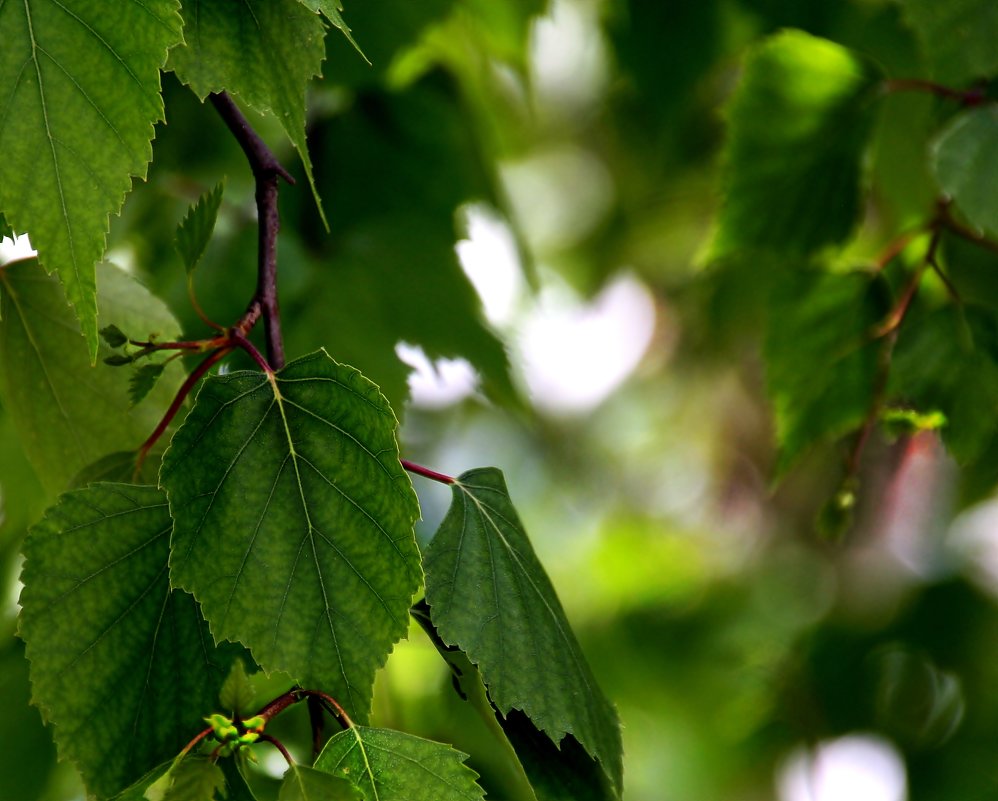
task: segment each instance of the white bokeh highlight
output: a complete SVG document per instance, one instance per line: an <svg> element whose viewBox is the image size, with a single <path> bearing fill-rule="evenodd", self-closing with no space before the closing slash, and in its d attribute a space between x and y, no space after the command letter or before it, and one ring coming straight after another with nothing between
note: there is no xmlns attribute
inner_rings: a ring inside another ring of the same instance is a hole
<svg viewBox="0 0 998 801"><path fill-rule="evenodd" d="M814 748L796 750L784 763L777 777L778 801L907 801L907 780L904 762L896 748L888 741L880 737L862 734L855 734L820 743Z"/></svg>

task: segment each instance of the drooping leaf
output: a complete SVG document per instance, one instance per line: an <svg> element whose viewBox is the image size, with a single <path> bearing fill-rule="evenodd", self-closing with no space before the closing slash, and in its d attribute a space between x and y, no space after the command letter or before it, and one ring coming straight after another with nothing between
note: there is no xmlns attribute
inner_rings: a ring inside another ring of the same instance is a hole
<svg viewBox="0 0 998 801"><path fill-rule="evenodd" d="M140 403L151 391L164 371L165 364L160 363L142 365L132 372L129 382L129 391L130 403L132 407Z"/></svg>
<svg viewBox="0 0 998 801"><path fill-rule="evenodd" d="M182 39L178 0L157 0L110 4L86 0L0 2L0 154L0 206L10 224L29 235L43 265L58 274L78 317L91 362L98 350L95 264L103 257L110 215L119 211L133 177L144 177L151 157L155 123L164 117L159 77L168 49Z"/></svg>
<svg viewBox="0 0 998 801"><path fill-rule="evenodd" d="M214 92L226 91L239 97L256 110L274 115L299 153L320 212L325 221L315 184L305 136L305 86L311 78L320 74L324 51L325 26L319 17L299 0L247 0L235 4L227 0L201 0L184 6L184 35L186 43L171 50L167 66L202 99Z"/></svg>
<svg viewBox="0 0 998 801"><path fill-rule="evenodd" d="M153 487L118 484L99 484L64 494L26 539L20 634L26 643L35 702L52 725L61 755L76 764L90 791L103 799L122 789L158 763L175 755L203 727L202 714L215 707L219 689L238 648L216 648L193 597L169 587L168 559L171 521L164 493Z"/></svg>
<svg viewBox="0 0 998 801"><path fill-rule="evenodd" d="M92 368L87 349L57 280L46 275L34 259L6 265L0 272L3 312L0 316L0 394L12 417L26 453L45 487L53 493L63 490L80 471L110 453L136 449L155 428L183 380L183 368L171 363L145 403L127 413L130 371L99 364ZM159 334L164 338L178 338L180 329L167 307L128 275L111 265L100 265L98 304L101 316L138 335ZM113 354L103 343L98 354L103 357Z"/></svg>
<svg viewBox="0 0 998 801"><path fill-rule="evenodd" d="M941 411L946 421L941 430L943 442L960 463L969 463L985 455L994 445L994 438L998 432L998 415L992 412L998 408L998 317L994 312L970 306L963 309L943 308L911 323L910 327L901 332L893 357L890 376L891 395L925 413Z"/></svg>
<svg viewBox="0 0 998 801"><path fill-rule="evenodd" d="M198 201L189 208L188 212L177 228L175 245L183 260L188 275L193 272L203 255L213 233L224 190L224 182L219 182L214 188L200 197Z"/></svg>
<svg viewBox="0 0 998 801"><path fill-rule="evenodd" d="M617 798L622 788L622 745L616 711L600 690L581 650L550 581L535 554L512 503L501 472L491 467L462 473L453 486L453 503L425 555L426 595L433 624L446 644L460 648L480 670L492 700L503 715L519 708L557 745L569 733L576 738L588 754L599 761Z"/></svg>
<svg viewBox="0 0 998 801"><path fill-rule="evenodd" d="M993 105L969 110L955 118L942 133L933 148L933 166L940 188L955 201L958 208L976 228L993 236L998 235L998 200L993 189L998 176L998 146L994 143L998 132L998 110Z"/></svg>
<svg viewBox="0 0 998 801"><path fill-rule="evenodd" d="M934 77L941 82L960 86L976 79L986 78L998 73L998 54L993 45L998 35L998 8L987 0L949 0L945 2L930 0L902 0L901 4L906 18L915 32L924 55Z"/></svg>
<svg viewBox="0 0 998 801"><path fill-rule="evenodd" d="M872 407L883 342L874 337L875 328L887 315L888 307L881 285L863 273L835 274L812 272L787 273L779 283L770 302L770 316L765 345L767 387L774 409L779 455L775 476L780 477L804 450L815 443L845 435L861 425Z"/></svg>
<svg viewBox="0 0 998 801"><path fill-rule="evenodd" d="M219 701L223 710L232 715L246 716L250 714L255 695L255 690L247 675L245 665L242 660L237 660L233 664L220 692Z"/></svg>
<svg viewBox="0 0 998 801"><path fill-rule="evenodd" d="M749 55L741 81L727 108L729 127L724 170L724 199L712 249L715 259L754 250L799 257L843 242L854 228L861 209L861 160L872 124L874 71L842 46L798 31L785 31L766 40Z"/></svg>
<svg viewBox="0 0 998 801"><path fill-rule="evenodd" d="M271 380L262 373L242 372L208 378L164 458L160 481L167 490L175 523L171 569L174 584L194 592L216 636L245 642L265 670L285 670L306 686L321 687L339 699L355 719L367 717L374 675L395 642L405 634L409 604L422 579L412 526L419 513L417 499L399 461L393 411L375 387L357 371L337 363L321 351L288 364Z"/></svg>
<svg viewBox="0 0 998 801"><path fill-rule="evenodd" d="M292 765L285 774L279 792L278 801L363 801L363 797L357 788L346 779L316 769L298 765Z"/></svg>
<svg viewBox="0 0 998 801"><path fill-rule="evenodd" d="M343 5L339 0L299 0L307 7L316 12L321 12L330 22L335 27L340 30L350 43L365 60L367 60L358 44L354 39L351 31L342 17Z"/></svg>
<svg viewBox="0 0 998 801"><path fill-rule="evenodd" d="M394 730L355 726L331 738L316 761L316 769L347 780L360 789L366 801L482 801L484 794L476 781L478 775L464 764L466 755L446 745Z"/></svg>

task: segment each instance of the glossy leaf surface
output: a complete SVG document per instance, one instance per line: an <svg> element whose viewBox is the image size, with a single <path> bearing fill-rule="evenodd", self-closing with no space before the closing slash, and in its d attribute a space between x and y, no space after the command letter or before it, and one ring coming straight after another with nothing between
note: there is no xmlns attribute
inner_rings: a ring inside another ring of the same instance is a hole
<svg viewBox="0 0 998 801"><path fill-rule="evenodd" d="M453 486L453 502L426 555L427 595L431 618L444 642L461 649L480 669L491 698L502 714L521 709L555 744L571 733L602 766L619 797L622 785L621 740L616 711L600 690L581 650L550 581L535 554L511 500L501 472L493 467L464 472Z"/></svg>
<svg viewBox="0 0 998 801"><path fill-rule="evenodd" d="M99 0L26 0L0 3L0 154L0 207L16 230L29 233L45 269L58 274L78 318L91 361L95 358L98 346L95 266L104 253L110 215L119 211L133 177L144 177L152 154L153 125L163 117L159 75L169 47L181 40L181 24L178 0L151 0L108 4Z"/></svg>
<svg viewBox="0 0 998 801"><path fill-rule="evenodd" d="M90 791L101 798L113 795L162 760L172 758L203 725L202 714L216 706L218 693L234 651L216 648L193 597L169 587L168 559L171 522L164 493L154 487L119 484L100 484L64 494L26 539L20 632L28 647L34 700L53 727L61 755L76 763Z"/></svg>
<svg viewBox="0 0 998 801"><path fill-rule="evenodd" d="M306 686L321 687L342 702L352 716L363 719L369 708L374 674L396 641L405 635L410 601L422 579L412 526L419 513L415 493L399 462L393 411L375 387L358 372L319 352L290 363L271 380L262 373L243 372L209 378L202 387L194 407L165 456L161 475L175 520L171 569L174 583L194 593L203 606L215 637L243 641L266 670L285 670Z"/></svg>

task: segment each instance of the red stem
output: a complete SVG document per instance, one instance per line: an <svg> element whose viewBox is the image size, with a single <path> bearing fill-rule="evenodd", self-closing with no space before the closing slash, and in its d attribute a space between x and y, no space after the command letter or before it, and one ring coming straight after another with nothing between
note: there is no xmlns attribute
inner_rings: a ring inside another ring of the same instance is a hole
<svg viewBox="0 0 998 801"><path fill-rule="evenodd" d="M955 100L968 107L980 105L987 100L986 94L983 88L979 87L969 90L959 90L930 81L922 79L897 78L885 80L884 85L885 91L892 93L906 91L914 91L927 93L948 99Z"/></svg>
<svg viewBox="0 0 998 801"><path fill-rule="evenodd" d="M457 482L455 478L404 459L400 460L402 467L410 472L447 485L451 485Z"/></svg>
<svg viewBox="0 0 998 801"><path fill-rule="evenodd" d="M267 742L275 746L280 752L285 759L289 767L295 764L294 760L283 744L277 739L267 734L264 733L259 736L259 740Z"/></svg>

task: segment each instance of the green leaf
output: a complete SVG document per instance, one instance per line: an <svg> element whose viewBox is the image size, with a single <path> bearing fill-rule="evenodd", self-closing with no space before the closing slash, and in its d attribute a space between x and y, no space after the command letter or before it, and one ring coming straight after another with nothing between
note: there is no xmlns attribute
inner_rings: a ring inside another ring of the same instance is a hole
<svg viewBox="0 0 998 801"><path fill-rule="evenodd" d="M226 91L239 97L256 110L275 115L301 158L324 224L325 220L315 183L305 135L305 87L311 77L320 75L324 51L325 27L321 19L298 0L246 0L235 4L227 0L200 0L183 8L185 44L171 50L167 66L203 100L212 92Z"/></svg>
<svg viewBox="0 0 998 801"><path fill-rule="evenodd" d="M157 488L119 484L99 484L64 494L31 531L24 545L26 560L22 576L20 634L26 643L35 702L53 729L61 755L76 764L90 792L102 798L112 795L160 762L175 755L203 725L202 714L213 707L235 648L216 648L195 601L188 594L170 589L168 563L171 521L165 495Z"/></svg>
<svg viewBox="0 0 998 801"><path fill-rule="evenodd" d="M998 36L998 8L988 0L948 0L942 3L935 0L902 0L903 13L914 30L933 77L944 83L960 85L976 79L989 77L998 72L998 53L993 45Z"/></svg>
<svg viewBox="0 0 998 801"><path fill-rule="evenodd" d="M57 272L79 320L91 362L96 358L98 344L95 264L104 254L110 214L118 212L135 176L144 178L152 155L153 124L164 118L159 76L169 48L182 39L178 0L157 0L107 4L83 0L0 2L0 154L0 206L12 227L29 234L45 269Z"/></svg>
<svg viewBox="0 0 998 801"><path fill-rule="evenodd" d="M48 492L60 492L82 470L109 453L136 449L155 428L183 380L183 370L179 362L168 366L161 381L144 404L128 412L129 372L104 365L92 366L76 322L57 280L45 274L34 259L7 265L0 272L0 296L4 305L0 322L0 394L14 421L26 453ZM166 306L124 272L110 265L100 265L99 313L129 331L160 334L164 338L179 338L179 326ZM112 351L102 344L99 356L110 356Z"/></svg>
<svg viewBox="0 0 998 801"><path fill-rule="evenodd" d="M202 194L198 201L190 207L186 215L177 228L175 245L183 260L188 276L192 273L201 259L213 233L224 190L224 180L207 193Z"/></svg>
<svg viewBox="0 0 998 801"><path fill-rule="evenodd" d="M99 333L102 339L109 347L114 348L123 347L129 340L128 336L123 333L116 325L112 324L100 329Z"/></svg>
<svg viewBox="0 0 998 801"><path fill-rule="evenodd" d="M132 407L140 403L151 391L164 371L165 364L159 363L157 364L145 364L133 371L129 381L129 394Z"/></svg>
<svg viewBox="0 0 998 801"><path fill-rule="evenodd" d="M998 201L994 193L995 182L998 178L998 148L995 144L995 138L998 134L998 110L993 105L966 111L957 117L947 126L933 147L933 166L940 188L955 201L958 208L977 229L998 237Z"/></svg>
<svg viewBox="0 0 998 801"><path fill-rule="evenodd" d="M8 238L13 240L14 232L10 225L6 221L4 215L0 211L0 239Z"/></svg>
<svg viewBox="0 0 998 801"><path fill-rule="evenodd" d="M816 442L840 437L861 426L872 407L882 342L874 337L875 329L889 311L881 284L862 273L835 274L814 272L786 273L771 299L769 325L765 345L767 387L774 409L777 439L780 449L775 475L780 478L803 451Z"/></svg>
<svg viewBox="0 0 998 801"><path fill-rule="evenodd" d="M711 252L716 259L741 252L763 251L795 256L812 253L847 240L861 212L861 161L871 128L874 72L846 48L798 31L785 31L766 40L748 56L742 79L728 106L729 135L724 158L723 203Z"/></svg>
<svg viewBox="0 0 998 801"><path fill-rule="evenodd" d="M399 461L393 411L374 385L352 368L335 363L324 351L287 364L272 380L262 373L242 372L208 378L198 393L196 404L170 445L160 473L175 519L171 568L174 583L192 592L202 604L215 636L245 642L264 670L284 670L306 686L319 687L337 697L355 719L367 718L374 674L396 641L406 634L409 604L422 579L412 525L420 512L411 484Z"/></svg>
<svg viewBox="0 0 998 801"><path fill-rule="evenodd" d="M446 644L460 648L481 671L491 699L503 715L520 708L556 744L570 733L601 765L619 798L622 786L621 738L616 711L600 690L581 650L550 581L535 554L508 494L502 473L494 468L482 468L463 473L453 486L453 502L425 557L426 595L434 625Z"/></svg>
<svg viewBox="0 0 998 801"><path fill-rule="evenodd" d="M159 462L162 456L162 449L154 448L144 461L137 476L136 471L138 454L135 450L115 452L101 458L82 469L69 483L69 489L83 488L92 483L102 482L156 484Z"/></svg>
<svg viewBox="0 0 998 801"><path fill-rule="evenodd" d="M960 463L969 463L986 456L998 431L998 340L998 315L980 308L968 306L962 310L948 307L936 311L921 319L914 320L902 330L893 356L889 387L892 395L924 412L938 411L945 415L946 423L941 430L943 440L949 450Z"/></svg>
<svg viewBox="0 0 998 801"><path fill-rule="evenodd" d="M245 666L242 660L237 660L233 664L228 676L222 686L219 698L222 709L232 715L244 716L250 713L255 696L255 689L246 672Z"/></svg>
<svg viewBox="0 0 998 801"><path fill-rule="evenodd" d="M370 63L353 37L352 33L342 17L343 5L339 0L300 0L305 6L316 12L321 12L336 28L340 30L350 43L363 58Z"/></svg>
<svg viewBox="0 0 998 801"><path fill-rule="evenodd" d="M207 758L194 756L185 758L175 765L164 778L168 780L168 784L162 785L163 793L146 791L146 798L150 801L215 801L219 798L225 798L226 781L220 766ZM154 785L150 790L159 789Z"/></svg>
<svg viewBox="0 0 998 801"><path fill-rule="evenodd" d="M316 769L348 780L361 790L366 801L482 801L484 794L476 781L478 775L464 764L466 755L446 745L393 730L355 726L330 738L315 764Z"/></svg>
<svg viewBox="0 0 998 801"><path fill-rule="evenodd" d="M363 797L357 789L347 780L316 769L298 765L292 765L285 774L279 792L278 801L362 801Z"/></svg>

